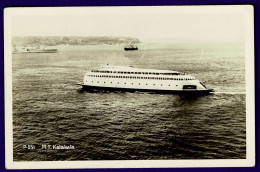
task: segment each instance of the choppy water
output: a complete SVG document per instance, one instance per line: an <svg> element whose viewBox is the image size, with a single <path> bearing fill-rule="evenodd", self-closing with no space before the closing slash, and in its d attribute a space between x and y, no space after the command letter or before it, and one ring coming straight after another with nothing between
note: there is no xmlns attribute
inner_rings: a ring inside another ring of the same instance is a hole
<svg viewBox="0 0 260 172"><path fill-rule="evenodd" d="M169 44L162 46L152 44L141 46L139 51L127 52L123 51L121 47L101 48L84 48L76 50L61 49L57 54L13 54L13 105L14 161L35 160L39 161L56 160L83 160L168 159L233 159L246 158L246 126L245 103L245 81L244 50L242 45L228 44ZM102 93L93 93L82 91L76 83L81 82L86 71L94 69L107 63L114 65L125 65L143 68L166 69L185 72L197 77L209 88L214 88L217 93L203 96L187 96L162 94L110 92ZM76 148L72 150L55 150L41 149L43 144L50 145L72 145ZM34 150L23 149L23 145L35 145Z"/></svg>

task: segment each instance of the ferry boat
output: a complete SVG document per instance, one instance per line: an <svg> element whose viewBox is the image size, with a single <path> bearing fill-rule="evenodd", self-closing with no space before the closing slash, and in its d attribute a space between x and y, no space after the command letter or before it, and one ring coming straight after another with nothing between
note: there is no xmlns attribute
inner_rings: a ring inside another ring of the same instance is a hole
<svg viewBox="0 0 260 172"><path fill-rule="evenodd" d="M93 70L85 74L83 83L79 84L85 89L96 90L109 90L127 91L134 92L132 91L151 92L176 93L191 93L189 92L198 93L209 93L213 91L213 89L207 89L199 80L192 76L185 73L174 71L166 70L144 69L140 69L132 67L116 66L108 66L102 66L96 70Z"/></svg>

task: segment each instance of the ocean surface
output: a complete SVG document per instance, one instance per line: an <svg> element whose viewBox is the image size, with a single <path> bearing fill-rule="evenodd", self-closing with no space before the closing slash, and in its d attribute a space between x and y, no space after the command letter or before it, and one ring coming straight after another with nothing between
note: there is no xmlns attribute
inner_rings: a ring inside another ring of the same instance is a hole
<svg viewBox="0 0 260 172"><path fill-rule="evenodd" d="M58 53L29 53L13 54L12 58L13 108L13 153L14 161L41 161L64 160L158 160L185 159L242 159L246 158L245 66L244 45L232 43L177 43L167 44L152 43L140 45L138 51L123 51L123 46L116 46L60 47ZM163 69L185 72L196 77L209 88L213 88L216 93L197 96L191 95L185 95L115 92L90 92L84 91L76 84L83 81L84 74L88 71L96 69L101 65L113 65L132 66L140 68ZM74 149L55 149L59 145L74 147Z"/></svg>

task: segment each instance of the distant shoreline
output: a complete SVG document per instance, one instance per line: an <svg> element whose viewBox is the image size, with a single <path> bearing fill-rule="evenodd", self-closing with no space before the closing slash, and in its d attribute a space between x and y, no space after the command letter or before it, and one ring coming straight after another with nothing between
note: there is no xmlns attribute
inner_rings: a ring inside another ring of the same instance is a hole
<svg viewBox="0 0 260 172"><path fill-rule="evenodd" d="M125 37L120 37L100 36L24 36L26 37L18 36L13 36L12 39L12 46L15 47L19 47L24 46L22 47L33 46L44 46L42 47L49 46L59 46L63 45L68 46L66 45L73 46L83 46L88 45L86 46L99 45L120 45L137 44L142 42L138 39L137 38Z"/></svg>

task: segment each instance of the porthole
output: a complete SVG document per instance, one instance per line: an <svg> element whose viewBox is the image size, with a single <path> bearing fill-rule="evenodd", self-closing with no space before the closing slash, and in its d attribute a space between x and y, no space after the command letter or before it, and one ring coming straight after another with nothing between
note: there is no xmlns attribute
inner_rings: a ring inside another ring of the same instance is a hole
<svg viewBox="0 0 260 172"><path fill-rule="evenodd" d="M140 86L140 83L139 84Z"/></svg>
<svg viewBox="0 0 260 172"><path fill-rule="evenodd" d="M126 84L125 82L124 84Z"/></svg>
<svg viewBox="0 0 260 172"><path fill-rule="evenodd" d="M104 83L106 83L105 81Z"/></svg>
<svg viewBox="0 0 260 172"><path fill-rule="evenodd" d="M111 83L112 85L112 82Z"/></svg>

